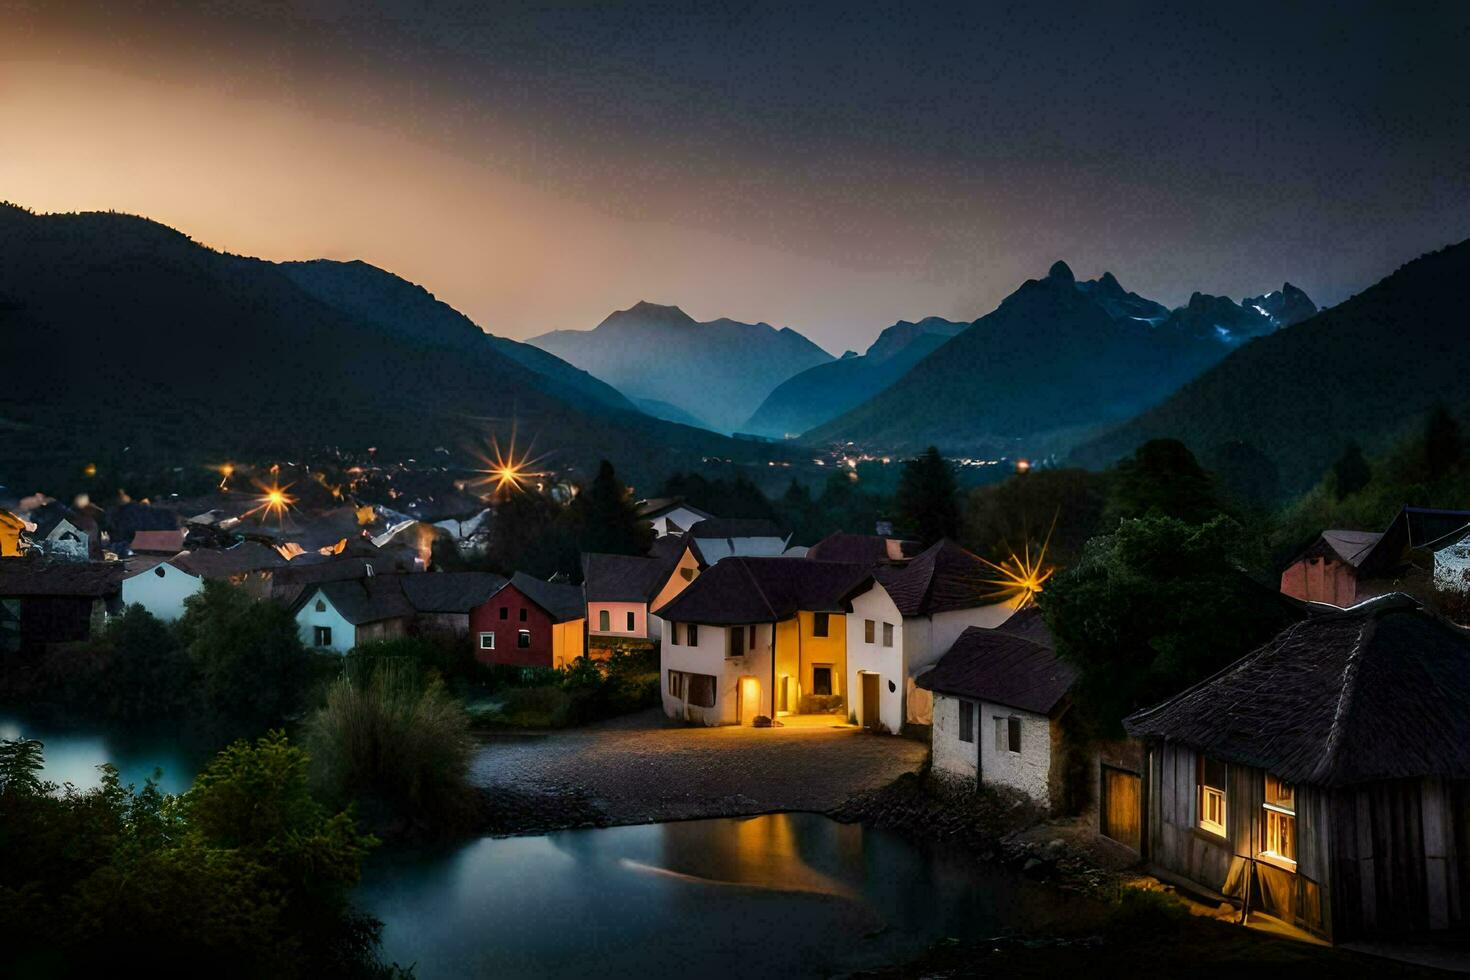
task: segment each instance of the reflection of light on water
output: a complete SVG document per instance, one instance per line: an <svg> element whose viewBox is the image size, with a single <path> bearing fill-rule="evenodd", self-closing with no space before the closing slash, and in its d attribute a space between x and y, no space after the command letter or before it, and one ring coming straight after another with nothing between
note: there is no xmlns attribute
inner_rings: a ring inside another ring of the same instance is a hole
<svg viewBox="0 0 1470 980"><path fill-rule="evenodd" d="M796 892L828 895L860 902L860 897L849 887L830 877L805 867L789 869L789 873L777 879L751 880L747 879L735 880L717 879L655 866L627 858L619 859L620 866L635 871L691 883L717 887L782 892Z"/></svg>
<svg viewBox="0 0 1470 980"><path fill-rule="evenodd" d="M658 864L624 858L619 863L625 868L697 883L767 891L824 894L852 900L860 898L853 887L813 867L802 854L796 827L789 814L776 814L734 821L727 832L713 839L695 824L669 824L661 828L662 858Z"/></svg>

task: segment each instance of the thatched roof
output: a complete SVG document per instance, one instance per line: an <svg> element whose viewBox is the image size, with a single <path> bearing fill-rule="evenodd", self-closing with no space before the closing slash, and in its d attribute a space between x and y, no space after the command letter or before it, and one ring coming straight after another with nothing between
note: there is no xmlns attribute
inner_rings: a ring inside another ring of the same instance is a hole
<svg viewBox="0 0 1470 980"><path fill-rule="evenodd" d="M1316 615L1295 624L1226 669L1164 703L1130 716L1123 724L1131 736L1181 743L1223 761L1265 769L1288 781L1333 787L1390 779L1423 777L1470 778L1470 634L1429 612L1408 596L1392 593L1344 610Z"/></svg>

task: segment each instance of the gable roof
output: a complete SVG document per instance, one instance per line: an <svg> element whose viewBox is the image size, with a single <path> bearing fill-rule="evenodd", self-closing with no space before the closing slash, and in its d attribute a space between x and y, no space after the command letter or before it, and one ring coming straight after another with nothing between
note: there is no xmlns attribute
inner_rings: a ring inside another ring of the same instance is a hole
<svg viewBox="0 0 1470 980"><path fill-rule="evenodd" d="M203 578L220 579L268 568L280 568L287 564L276 550L260 543L245 541L228 548L198 548L176 556L173 560L176 567Z"/></svg>
<svg viewBox="0 0 1470 980"><path fill-rule="evenodd" d="M850 595L866 587L872 581L866 564L829 562L798 558L736 556L723 560L702 574L656 612L662 618L680 622L726 625L783 621L799 611L822 612L842 612Z"/></svg>
<svg viewBox="0 0 1470 980"><path fill-rule="evenodd" d="M942 612L994 604L1001 600L996 596L996 587L989 583L996 573L982 559L947 539L941 539L902 567L879 567L873 573L888 592L903 616L931 615Z"/></svg>
<svg viewBox="0 0 1470 980"><path fill-rule="evenodd" d="M306 591L300 601L301 606L310 602L312 597L319 591L342 617L354 626L413 615L415 610L404 591L399 576L384 575L360 579L326 582Z"/></svg>
<svg viewBox="0 0 1470 980"><path fill-rule="evenodd" d="M465 613L482 604L503 587L508 580L504 576L485 572L464 571L460 572L430 572L407 574L400 577L403 591L418 612L431 613Z"/></svg>
<svg viewBox="0 0 1470 980"><path fill-rule="evenodd" d="M584 552L582 556L583 586L587 602L648 602L654 598L667 580L681 555L676 553L671 561L666 557L644 557Z"/></svg>
<svg viewBox="0 0 1470 980"><path fill-rule="evenodd" d="M686 510L702 519L709 519L714 516L689 504L681 497L671 497L667 498L657 498L645 500L637 504L637 514L640 518L651 521L680 509Z"/></svg>
<svg viewBox="0 0 1470 980"><path fill-rule="evenodd" d="M182 550L186 532L182 529L172 529L170 530L138 530L133 536L130 546L133 552L176 554Z"/></svg>
<svg viewBox="0 0 1470 980"><path fill-rule="evenodd" d="M919 550L916 542L877 535L868 535L837 532L829 535L808 549L807 557L818 560L860 562L872 565L905 563Z"/></svg>
<svg viewBox="0 0 1470 980"><path fill-rule="evenodd" d="M0 597L43 596L103 597L118 593L126 567L120 562L62 561L49 561L26 558L0 558Z"/></svg>
<svg viewBox="0 0 1470 980"><path fill-rule="evenodd" d="M1136 713L1123 721L1129 735L1177 742L1224 761L1264 769L1290 782L1336 787L1389 779L1427 777L1470 778L1470 634L1429 612L1405 594L1389 594L1344 610L1319 613L1293 625L1231 666L1160 705Z"/></svg>
<svg viewBox="0 0 1470 980"><path fill-rule="evenodd" d="M1077 677L1076 670L1058 657L1047 632L1043 643L1022 634L1035 631L1036 619L1027 621L1022 632L973 627L966 629L933 668L916 679L916 686L942 694L987 701L1048 716L1061 704Z"/></svg>
<svg viewBox="0 0 1470 980"><path fill-rule="evenodd" d="M503 587L513 587L527 598L548 613L555 623L571 621L585 617L585 599L582 587L568 584L548 582L518 571Z"/></svg>
<svg viewBox="0 0 1470 980"><path fill-rule="evenodd" d="M1314 557L1328 554L1355 568L1365 560L1384 535L1380 532L1365 532L1341 529L1324 530L1318 541L1300 557Z"/></svg>

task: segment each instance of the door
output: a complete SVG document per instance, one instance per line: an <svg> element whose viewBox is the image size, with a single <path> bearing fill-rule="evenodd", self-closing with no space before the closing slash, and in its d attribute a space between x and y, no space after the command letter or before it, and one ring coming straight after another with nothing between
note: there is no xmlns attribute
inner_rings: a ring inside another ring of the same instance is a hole
<svg viewBox="0 0 1470 980"><path fill-rule="evenodd" d="M860 677L862 682L862 712L861 719L863 727L871 729L880 724L879 693L880 676L875 673L862 673Z"/></svg>
<svg viewBox="0 0 1470 980"><path fill-rule="evenodd" d="M1141 848L1141 779L1139 774L1105 765L1101 766L1101 834L1137 851Z"/></svg>

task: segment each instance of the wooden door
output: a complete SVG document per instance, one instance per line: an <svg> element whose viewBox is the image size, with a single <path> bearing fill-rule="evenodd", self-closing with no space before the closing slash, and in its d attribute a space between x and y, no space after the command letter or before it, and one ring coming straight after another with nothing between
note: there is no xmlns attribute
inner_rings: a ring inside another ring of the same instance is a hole
<svg viewBox="0 0 1470 980"><path fill-rule="evenodd" d="M861 718L863 727L872 729L880 722L879 697L879 675L872 673L862 673L862 714Z"/></svg>
<svg viewBox="0 0 1470 980"><path fill-rule="evenodd" d="M1139 774L1105 765L1101 766L1101 834L1138 851L1141 846L1141 779Z"/></svg>

